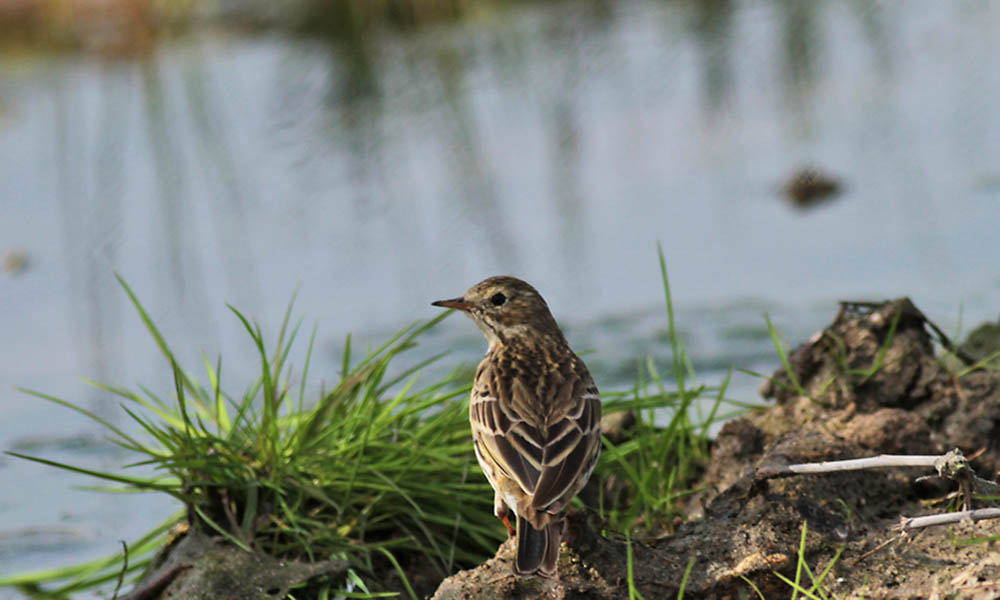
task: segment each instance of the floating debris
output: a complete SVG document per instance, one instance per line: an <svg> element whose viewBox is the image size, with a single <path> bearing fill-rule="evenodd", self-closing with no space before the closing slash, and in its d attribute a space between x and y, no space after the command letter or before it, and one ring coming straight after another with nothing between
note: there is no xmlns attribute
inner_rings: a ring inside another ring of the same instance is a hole
<svg viewBox="0 0 1000 600"><path fill-rule="evenodd" d="M842 190L842 183L835 177L813 168L806 167L798 170L789 178L782 188L782 192L792 205L800 209L812 208L817 205L835 198Z"/></svg>
<svg viewBox="0 0 1000 600"><path fill-rule="evenodd" d="M24 271L27 267L29 263L28 256L26 251L14 249L4 252L0 259L0 263L3 271L10 275L16 275Z"/></svg>

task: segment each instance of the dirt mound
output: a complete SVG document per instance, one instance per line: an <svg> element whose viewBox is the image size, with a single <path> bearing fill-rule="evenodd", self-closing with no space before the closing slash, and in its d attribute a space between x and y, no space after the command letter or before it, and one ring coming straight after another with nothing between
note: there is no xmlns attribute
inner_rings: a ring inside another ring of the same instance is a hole
<svg viewBox="0 0 1000 600"><path fill-rule="evenodd" d="M997 520L934 528L903 538L896 527L902 517L947 510L947 504L925 507L928 498L941 498L949 492L948 483L913 483L928 471L914 468L763 479L757 475L760 467L888 454L939 454L957 446L968 456L980 476L992 480L1000 468L1000 371L973 371L956 376L934 352L931 332L957 352L907 299L879 304L843 304L833 324L796 349L789 357L790 373L781 368L760 390L777 404L770 409L726 423L714 444L712 460L687 511L691 519L668 536L648 544L632 542L634 585L646 599L676 597L690 563L684 598L724 598L757 597L754 587L766 598L789 597L792 589L778 575L794 579L805 522L804 558L816 578L837 557L821 587L839 598L1000 598L1000 549L985 543L962 545L962 540L1000 534ZM435 599L544 598L629 598L626 541L598 536L578 517L569 518L557 583L511 576L511 543L503 544L494 559L446 579L436 591ZM804 573L800 580L808 590L813 581Z"/></svg>

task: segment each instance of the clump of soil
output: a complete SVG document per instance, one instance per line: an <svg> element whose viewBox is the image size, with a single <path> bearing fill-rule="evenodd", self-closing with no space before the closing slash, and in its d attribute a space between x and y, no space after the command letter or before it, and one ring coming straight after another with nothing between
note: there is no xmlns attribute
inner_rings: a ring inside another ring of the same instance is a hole
<svg viewBox="0 0 1000 600"><path fill-rule="evenodd" d="M122 600L180 599L193 600L253 599L285 598L291 590L319 577L342 577L349 567L346 562L333 560L310 563L292 560L280 560L255 552L246 552L219 538L210 538L199 530L182 527L180 534L163 548L154 559L143 581Z"/></svg>
<svg viewBox="0 0 1000 600"><path fill-rule="evenodd" d="M1000 523L988 521L934 528L903 538L896 527L902 517L946 511L947 503L925 506L927 498L940 498L949 492L948 484L914 484L915 477L928 474L920 469L848 472L765 479L756 475L760 467L888 454L940 454L957 446L968 456L980 476L991 480L1000 468L1000 371L972 371L957 378L935 354L930 330L937 331L907 299L877 304L843 304L833 324L796 349L789 357L791 373L780 368L760 391L777 404L766 411L730 421L720 432L698 493L686 508L690 519L670 535L651 543L632 543L634 583L645 599L676 597L689 564L684 598L725 598L758 597L751 584L767 598L789 597L792 590L777 574L794 579L804 522L806 562L816 576L840 553L821 585L838 598L1000 598L1000 550L993 544L961 545L962 540L1000 534ZM512 543L503 544L495 557L479 567L450 576L439 586L434 599L545 598L628 599L626 541L595 535L580 516L570 516L556 582L511 576ZM813 583L803 574L806 590Z"/></svg>

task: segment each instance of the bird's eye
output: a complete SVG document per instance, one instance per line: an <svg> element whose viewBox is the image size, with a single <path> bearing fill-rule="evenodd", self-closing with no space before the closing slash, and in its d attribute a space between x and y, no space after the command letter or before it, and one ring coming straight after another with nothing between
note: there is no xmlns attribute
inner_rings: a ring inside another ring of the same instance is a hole
<svg viewBox="0 0 1000 600"><path fill-rule="evenodd" d="M502 293L498 293L494 294L490 299L491 303L495 306L500 306L504 304L507 300L506 296Z"/></svg>

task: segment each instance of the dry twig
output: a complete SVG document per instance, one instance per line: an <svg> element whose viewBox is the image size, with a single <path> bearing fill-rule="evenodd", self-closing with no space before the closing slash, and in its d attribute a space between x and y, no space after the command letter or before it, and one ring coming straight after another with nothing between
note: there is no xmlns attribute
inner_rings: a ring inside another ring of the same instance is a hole
<svg viewBox="0 0 1000 600"><path fill-rule="evenodd" d="M1000 496L1000 484L978 477L961 451L955 449L943 455L883 455L867 458L786 465L767 465L757 470L757 476L762 479L803 474L813 474L881 468L912 467L934 467L938 477L957 481L963 501L963 511L918 517L903 517L902 531L936 525L954 523L970 517L973 521L1000 518L1000 508L987 508L971 511L972 501L976 494L987 496Z"/></svg>

